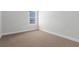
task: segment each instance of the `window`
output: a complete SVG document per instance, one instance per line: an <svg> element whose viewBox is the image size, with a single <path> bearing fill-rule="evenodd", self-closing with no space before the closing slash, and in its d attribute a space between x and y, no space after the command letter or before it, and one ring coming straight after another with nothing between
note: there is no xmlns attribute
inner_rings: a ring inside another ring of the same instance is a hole
<svg viewBox="0 0 79 59"><path fill-rule="evenodd" d="M36 16L35 11L29 11L29 17L30 21L29 19L30 23L31 24L35 24L35 18Z"/></svg>

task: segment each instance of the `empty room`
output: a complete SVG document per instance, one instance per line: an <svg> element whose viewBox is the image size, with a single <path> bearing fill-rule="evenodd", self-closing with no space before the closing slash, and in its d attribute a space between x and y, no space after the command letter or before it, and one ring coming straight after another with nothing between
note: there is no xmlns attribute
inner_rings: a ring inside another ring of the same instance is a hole
<svg viewBox="0 0 79 59"><path fill-rule="evenodd" d="M0 47L79 47L79 11L0 11Z"/></svg>

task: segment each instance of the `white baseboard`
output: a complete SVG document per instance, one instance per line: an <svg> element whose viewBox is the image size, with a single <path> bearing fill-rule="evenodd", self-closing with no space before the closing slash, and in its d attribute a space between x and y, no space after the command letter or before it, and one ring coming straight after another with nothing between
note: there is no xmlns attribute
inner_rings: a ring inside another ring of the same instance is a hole
<svg viewBox="0 0 79 59"><path fill-rule="evenodd" d="M69 36L64 35L57 33L45 30L46 29L39 29L42 31L48 32L48 33L56 35L61 37L64 38L77 42L79 42L79 39L73 38Z"/></svg>
<svg viewBox="0 0 79 59"><path fill-rule="evenodd" d="M12 32L6 33L2 33L2 37L3 35L7 35L14 34L23 32L34 31L32 30L23 30L21 31ZM37 30L37 29L36 28L36 30Z"/></svg>
<svg viewBox="0 0 79 59"><path fill-rule="evenodd" d="M16 34L17 33L26 32L28 30L22 30L24 31L20 31L12 32L6 33L2 33L2 37L4 35Z"/></svg>

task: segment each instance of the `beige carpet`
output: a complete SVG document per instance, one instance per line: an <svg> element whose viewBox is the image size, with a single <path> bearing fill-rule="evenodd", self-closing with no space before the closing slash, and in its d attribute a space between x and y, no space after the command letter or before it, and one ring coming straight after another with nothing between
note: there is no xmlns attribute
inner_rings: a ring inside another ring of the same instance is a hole
<svg viewBox="0 0 79 59"><path fill-rule="evenodd" d="M33 31L31 32L22 33L11 35L3 36L1 40L0 38L0 47L79 47L79 43L77 42L76 42L66 39L53 35L50 34L42 31Z"/></svg>

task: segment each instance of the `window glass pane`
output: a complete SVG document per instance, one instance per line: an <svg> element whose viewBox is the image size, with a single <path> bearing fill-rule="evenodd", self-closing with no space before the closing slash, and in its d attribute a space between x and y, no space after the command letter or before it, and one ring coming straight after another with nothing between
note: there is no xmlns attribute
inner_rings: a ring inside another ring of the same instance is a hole
<svg viewBox="0 0 79 59"><path fill-rule="evenodd" d="M35 24L35 18L30 18L30 24Z"/></svg>
<svg viewBox="0 0 79 59"><path fill-rule="evenodd" d="M35 17L35 11L29 11L29 16L31 17Z"/></svg>

